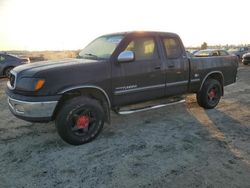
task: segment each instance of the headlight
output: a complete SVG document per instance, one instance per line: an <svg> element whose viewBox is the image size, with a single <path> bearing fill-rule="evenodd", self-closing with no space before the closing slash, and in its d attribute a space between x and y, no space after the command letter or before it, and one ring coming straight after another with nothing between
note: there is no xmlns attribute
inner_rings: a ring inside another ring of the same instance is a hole
<svg viewBox="0 0 250 188"><path fill-rule="evenodd" d="M25 78L25 77L18 80L17 79L16 88L17 90L30 91L37 91L41 89L44 85L45 84L45 80L40 78Z"/></svg>

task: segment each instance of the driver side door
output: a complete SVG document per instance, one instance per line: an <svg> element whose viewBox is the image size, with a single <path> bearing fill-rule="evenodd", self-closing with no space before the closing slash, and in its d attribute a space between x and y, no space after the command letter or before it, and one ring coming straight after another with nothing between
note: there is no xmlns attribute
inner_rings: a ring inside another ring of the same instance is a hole
<svg viewBox="0 0 250 188"><path fill-rule="evenodd" d="M141 102L160 97L163 97L165 93L165 79L164 68L160 59L158 51L158 44L156 38L152 36L146 36L140 37L132 37L124 48L124 51L132 51L135 56L135 60L128 62L115 62L112 66L112 79L113 99L114 105L119 106L130 104L138 102Z"/></svg>

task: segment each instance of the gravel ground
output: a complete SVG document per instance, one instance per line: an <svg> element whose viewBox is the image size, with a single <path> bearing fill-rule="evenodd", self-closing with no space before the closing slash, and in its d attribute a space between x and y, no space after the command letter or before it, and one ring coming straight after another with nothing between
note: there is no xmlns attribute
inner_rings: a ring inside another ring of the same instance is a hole
<svg viewBox="0 0 250 188"><path fill-rule="evenodd" d="M124 116L118 116L112 113L112 121L110 125L106 124L100 136L92 142L81 146L72 146L65 143L58 136L53 122L45 124L30 123L17 119L9 112L6 101L6 96L4 90L6 86L6 78L0 81L0 172L0 187L94 187L190 187L250 187L250 66L240 66L237 83L225 88L225 95L216 109L205 110L197 106L194 95L188 96L185 103L156 110Z"/></svg>

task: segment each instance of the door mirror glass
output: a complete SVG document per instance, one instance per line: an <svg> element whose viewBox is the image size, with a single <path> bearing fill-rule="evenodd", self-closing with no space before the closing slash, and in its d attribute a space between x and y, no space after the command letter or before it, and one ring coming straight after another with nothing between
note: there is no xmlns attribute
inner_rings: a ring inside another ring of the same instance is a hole
<svg viewBox="0 0 250 188"><path fill-rule="evenodd" d="M135 57L134 52L130 51L124 51L120 53L118 57L118 62L129 62L134 61Z"/></svg>

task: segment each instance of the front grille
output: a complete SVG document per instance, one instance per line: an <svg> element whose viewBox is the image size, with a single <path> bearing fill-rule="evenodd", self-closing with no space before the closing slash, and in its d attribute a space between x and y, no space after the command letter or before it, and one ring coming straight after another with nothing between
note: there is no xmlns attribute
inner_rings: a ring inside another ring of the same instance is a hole
<svg viewBox="0 0 250 188"><path fill-rule="evenodd" d="M12 73L11 72L9 79L11 87L14 88L15 84L15 75Z"/></svg>

